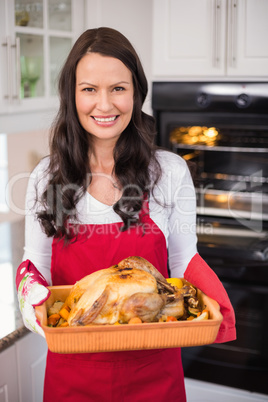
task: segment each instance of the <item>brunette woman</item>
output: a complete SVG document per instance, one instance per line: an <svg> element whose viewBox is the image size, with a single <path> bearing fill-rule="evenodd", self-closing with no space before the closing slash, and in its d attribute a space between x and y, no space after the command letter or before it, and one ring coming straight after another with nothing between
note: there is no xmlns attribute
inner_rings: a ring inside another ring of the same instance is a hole
<svg viewBox="0 0 268 402"><path fill-rule="evenodd" d="M197 253L195 226L196 216L194 187L185 161L177 155L157 148L154 144L155 126L153 118L141 111L147 92L147 82L140 60L131 44L121 33L109 28L98 28L85 31L74 45L61 72L59 83L60 108L52 129L50 156L42 160L31 175L27 193L26 236L25 253L16 278L21 309L25 324L30 329L43 335L42 330L35 318L33 306L43 302L49 295L47 285L71 285L84 276L117 263L128 256L140 256L148 260L166 277L184 277L219 302L224 319L216 342L224 342L235 339L234 313L227 295L218 278ZM172 349L82 354L58 354L48 351L44 393L44 401L121 401L139 402L152 400L156 402L165 400L186 401L180 348Z"/></svg>

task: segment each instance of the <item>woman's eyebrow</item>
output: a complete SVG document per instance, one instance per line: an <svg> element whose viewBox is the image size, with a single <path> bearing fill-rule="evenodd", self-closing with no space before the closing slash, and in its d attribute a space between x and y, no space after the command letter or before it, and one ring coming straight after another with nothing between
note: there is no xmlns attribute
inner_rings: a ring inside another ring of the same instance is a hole
<svg viewBox="0 0 268 402"><path fill-rule="evenodd" d="M112 87L117 86L123 84L131 85L130 84L130 82L126 81L122 81L115 83L109 86ZM78 83L78 85L87 85L92 87L96 87L98 86L85 81L81 81L83 82Z"/></svg>
<svg viewBox="0 0 268 402"><path fill-rule="evenodd" d="M118 82L114 84L110 85L113 86L117 86L121 84L128 84L129 86L130 82L126 81L121 81L119 82Z"/></svg>
<svg viewBox="0 0 268 402"><path fill-rule="evenodd" d="M97 86L88 82L83 81L77 84L80 85L87 85L93 87L97 87Z"/></svg>

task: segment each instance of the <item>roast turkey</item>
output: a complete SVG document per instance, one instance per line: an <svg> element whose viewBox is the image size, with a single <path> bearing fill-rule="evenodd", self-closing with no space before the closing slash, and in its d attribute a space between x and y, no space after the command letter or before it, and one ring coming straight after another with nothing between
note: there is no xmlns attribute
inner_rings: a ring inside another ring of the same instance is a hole
<svg viewBox="0 0 268 402"><path fill-rule="evenodd" d="M68 297L65 302L71 310L68 319L69 326L73 326L95 324L113 324L117 322L126 323L133 317L138 317L144 322L151 322L158 321L159 317L164 314L174 316L178 318L182 317L185 312L184 302L186 297L195 298L195 290L193 287L185 286L181 289L177 289L170 285L159 271L151 264L143 258L134 256L124 259L117 265L97 271L85 277L76 283L72 288Z"/></svg>

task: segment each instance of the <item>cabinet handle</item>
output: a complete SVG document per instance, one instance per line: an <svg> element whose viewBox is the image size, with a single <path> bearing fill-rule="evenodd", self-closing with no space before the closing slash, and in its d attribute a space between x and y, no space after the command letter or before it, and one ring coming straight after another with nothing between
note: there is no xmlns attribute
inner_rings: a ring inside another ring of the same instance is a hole
<svg viewBox="0 0 268 402"><path fill-rule="evenodd" d="M15 52L16 58L15 56L16 68L16 83L15 94L13 95L13 99L17 99L20 100L20 95L21 79L21 75L20 56L20 38L18 37L16 37L15 44L11 46L15 48Z"/></svg>
<svg viewBox="0 0 268 402"><path fill-rule="evenodd" d="M220 34L219 36L220 31L220 27L221 7L221 0L215 0L214 13L214 59L214 63L215 67L218 67L219 66L220 58L220 42L219 44L220 38Z"/></svg>
<svg viewBox="0 0 268 402"><path fill-rule="evenodd" d="M11 101L12 97L11 93L12 91L12 86L11 67L11 40L9 36L5 38L7 39L6 40L3 44L2 42L2 46L6 47L6 57L7 77L7 93L8 94L4 95L4 99Z"/></svg>
<svg viewBox="0 0 268 402"><path fill-rule="evenodd" d="M231 4L230 23L230 67L236 68L236 54L237 34L237 0L232 0Z"/></svg>

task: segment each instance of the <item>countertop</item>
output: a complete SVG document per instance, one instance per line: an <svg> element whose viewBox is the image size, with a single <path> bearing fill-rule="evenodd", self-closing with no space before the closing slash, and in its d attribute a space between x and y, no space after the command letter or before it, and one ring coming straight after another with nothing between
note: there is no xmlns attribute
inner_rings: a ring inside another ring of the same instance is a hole
<svg viewBox="0 0 268 402"><path fill-rule="evenodd" d="M29 333L28 329L24 326L21 314L19 309L15 284L15 279L17 268L22 261L24 242L24 220L13 222L4 222L0 223L0 271L1 275L0 288L0 318L1 322L0 329L0 352L10 346L23 336Z"/></svg>

